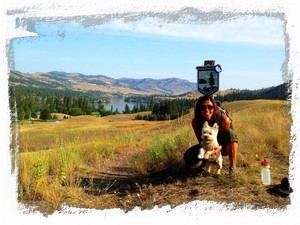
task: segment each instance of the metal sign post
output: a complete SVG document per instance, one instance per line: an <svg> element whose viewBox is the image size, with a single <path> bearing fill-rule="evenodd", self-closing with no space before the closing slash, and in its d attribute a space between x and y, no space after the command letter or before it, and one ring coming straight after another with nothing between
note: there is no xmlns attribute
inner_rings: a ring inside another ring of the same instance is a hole
<svg viewBox="0 0 300 225"><path fill-rule="evenodd" d="M219 64L215 65L214 66L215 62L214 60L208 60L204 61L204 66L200 66L196 67L197 71L197 79L198 91L203 94L206 95L211 95L215 93L219 90L219 74L222 70L220 65Z"/></svg>

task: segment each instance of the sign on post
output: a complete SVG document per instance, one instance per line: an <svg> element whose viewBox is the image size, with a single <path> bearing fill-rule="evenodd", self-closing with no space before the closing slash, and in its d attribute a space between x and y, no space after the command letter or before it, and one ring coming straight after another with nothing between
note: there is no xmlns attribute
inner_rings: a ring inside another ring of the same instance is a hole
<svg viewBox="0 0 300 225"><path fill-rule="evenodd" d="M206 95L211 95L215 93L219 90L219 74L222 70L220 64L214 65L215 61L213 60L209 60L211 61L206 60L204 63L204 66L200 66L196 67L197 71L197 79L198 91L203 94Z"/></svg>

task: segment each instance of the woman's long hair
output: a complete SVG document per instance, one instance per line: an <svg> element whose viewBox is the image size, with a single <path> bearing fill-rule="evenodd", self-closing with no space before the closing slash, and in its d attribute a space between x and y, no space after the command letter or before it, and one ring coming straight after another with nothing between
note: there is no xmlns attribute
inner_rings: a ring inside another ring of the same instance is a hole
<svg viewBox="0 0 300 225"><path fill-rule="evenodd" d="M203 102L208 100L211 101L214 107L214 114L212 118L212 123L215 123L217 115L219 115L220 112L218 107L213 97L214 96L209 96L205 95L201 97L200 97L195 104L194 111L194 116L196 123L200 130L202 127L204 122L205 122L203 117L201 111L200 107L202 103Z"/></svg>

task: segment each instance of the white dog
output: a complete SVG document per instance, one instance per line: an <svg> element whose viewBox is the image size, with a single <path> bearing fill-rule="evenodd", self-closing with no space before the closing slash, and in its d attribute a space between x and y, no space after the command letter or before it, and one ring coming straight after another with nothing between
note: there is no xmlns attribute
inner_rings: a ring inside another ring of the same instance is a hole
<svg viewBox="0 0 300 225"><path fill-rule="evenodd" d="M217 140L217 136L219 128L218 124L216 122L211 128L206 121L203 125L201 133L202 142L201 143L200 154L199 152L198 158L202 160L206 159L208 163L208 171L206 172L210 173L211 169L211 166L212 162L216 162L220 168L217 170L217 174L221 174L222 164L223 159L222 158L221 151L220 153L216 155L212 155L212 153L217 146L219 146L219 144Z"/></svg>

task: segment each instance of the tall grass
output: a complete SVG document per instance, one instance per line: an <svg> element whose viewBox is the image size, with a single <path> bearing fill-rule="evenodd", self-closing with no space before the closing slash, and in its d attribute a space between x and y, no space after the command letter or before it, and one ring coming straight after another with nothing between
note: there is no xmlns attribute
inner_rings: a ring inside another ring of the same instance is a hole
<svg viewBox="0 0 300 225"><path fill-rule="evenodd" d="M139 131L131 130L117 130L111 127L106 127L101 123L94 127L93 117L91 122L87 117L85 126L79 126L74 129L77 123L76 119L65 124L43 123L38 123L21 126L20 133L19 175L19 199L26 201L38 201L40 200L48 202L52 207L56 208L66 199L71 195L70 188L78 188L80 183L79 179L75 174L80 168L89 167L97 167L116 152L122 152L134 147L138 147L141 136ZM79 120L82 124L81 117ZM89 131L88 127L92 128Z"/></svg>
<svg viewBox="0 0 300 225"><path fill-rule="evenodd" d="M196 138L191 127L190 121L191 121L190 116L186 116L184 121L180 122L176 121L170 124L168 128L156 133L151 134L148 140L148 144L144 152L135 158L132 163L142 174L146 174L150 172L156 172L160 170L167 169L179 170L183 165L183 160L182 162L183 154L187 148L191 147L193 143L196 143Z"/></svg>
<svg viewBox="0 0 300 225"><path fill-rule="evenodd" d="M289 143L290 137L291 119L287 102L283 101L258 100L256 101L242 101L235 105L232 103L228 103L228 108L232 108L234 120L234 127L238 134L240 142L239 143L240 152L246 157L248 165L253 165L264 158L269 158L276 154L281 154L286 157L288 157L291 147ZM239 105L243 109L239 110ZM278 150L275 153L274 150Z"/></svg>
<svg viewBox="0 0 300 225"><path fill-rule="evenodd" d="M76 196L76 191L80 191L79 185L80 181L75 172L86 167L96 168L116 153L124 154L131 151L136 151L140 153L133 158L131 162L132 167L136 168L141 174L158 171L169 168L176 170L184 166L182 155L190 146L198 143L191 126L192 113L189 114L177 120L163 122L133 121L124 117L111 117L105 119L90 117L83 117L73 118L58 124L49 122L43 123L24 124L20 126L19 182L19 200L24 201L46 201L55 209L68 198ZM256 101L241 101L222 104L225 108L229 110L234 121L234 128L239 138L239 149L238 166L242 167L246 164L250 170L244 172L245 177L237 183L244 184L258 182L252 176L250 169L257 170L261 159L279 156L285 159L288 158L290 147L289 143L290 135L291 118L289 114L289 107L285 101L278 101L258 100ZM287 173L287 168L283 171Z"/></svg>
<svg viewBox="0 0 300 225"><path fill-rule="evenodd" d="M289 107L286 101L262 100L254 101L240 101L228 103L224 103L223 107L229 110L233 119L234 128L239 138L238 159L237 163L239 167L245 167L256 169L260 169L260 163L263 158L270 158L280 155L287 159L290 151L290 143L289 145L290 136L291 118L289 114ZM166 130L161 133L154 133L149 139L149 144L144 154L134 160L134 164L143 174L147 171L158 171L165 168L174 168L179 167L182 163L182 156L185 150L192 145L197 144L197 142L190 123L193 116L191 113L182 123L174 123L169 130ZM285 168L286 172L289 169Z"/></svg>
<svg viewBox="0 0 300 225"><path fill-rule="evenodd" d="M68 192L63 186L74 186L78 181L74 176L74 171L85 163L81 153L75 143L73 143L66 146L53 150L32 152L28 152L20 154L19 167L19 198L21 199L33 201L39 200L43 200L51 203L52 207L57 208L68 196Z"/></svg>

